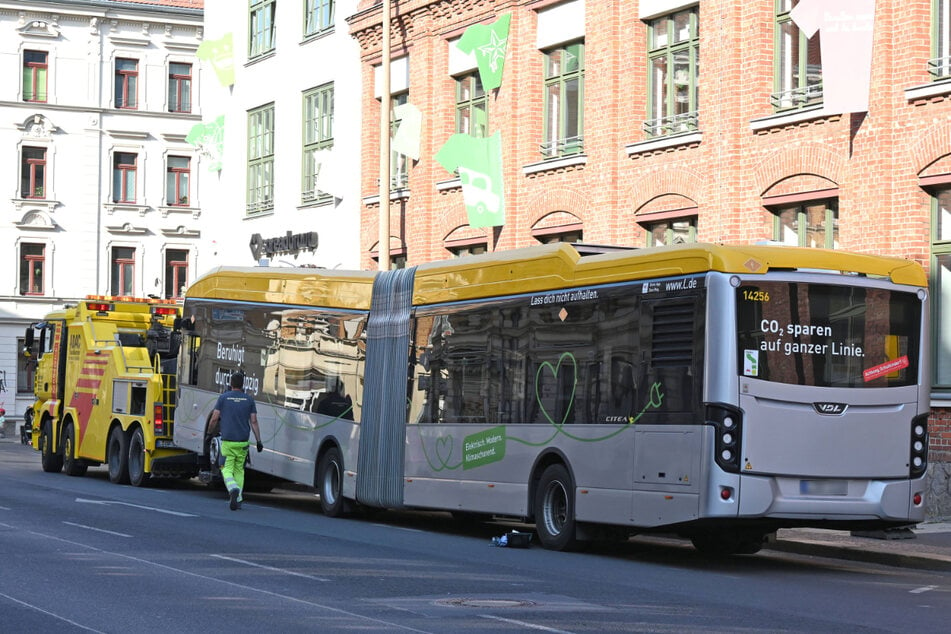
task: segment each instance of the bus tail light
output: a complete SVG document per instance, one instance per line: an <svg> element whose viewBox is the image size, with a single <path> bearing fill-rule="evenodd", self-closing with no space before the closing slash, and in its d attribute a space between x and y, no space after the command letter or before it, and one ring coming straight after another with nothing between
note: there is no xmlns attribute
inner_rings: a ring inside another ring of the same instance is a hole
<svg viewBox="0 0 951 634"><path fill-rule="evenodd" d="M155 403L153 407L153 424L154 434L157 436L165 435L164 406L160 403Z"/></svg>
<svg viewBox="0 0 951 634"><path fill-rule="evenodd" d="M928 444L928 414L923 414L916 417L912 420L911 431L910 463L909 464L911 478L921 477L927 470Z"/></svg>
<svg viewBox="0 0 951 634"><path fill-rule="evenodd" d="M707 406L706 417L706 423L712 425L715 429L715 461L724 471L736 473L740 471L741 458L742 414L738 409L722 404L712 404Z"/></svg>

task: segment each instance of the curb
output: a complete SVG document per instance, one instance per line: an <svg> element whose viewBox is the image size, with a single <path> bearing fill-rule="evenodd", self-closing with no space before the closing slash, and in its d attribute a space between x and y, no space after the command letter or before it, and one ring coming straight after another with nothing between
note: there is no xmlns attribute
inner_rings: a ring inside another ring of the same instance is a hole
<svg viewBox="0 0 951 634"><path fill-rule="evenodd" d="M799 541L784 539L780 539L764 545L764 550L769 550L830 558L899 567L946 572L951 571L951 557L932 557L921 555L893 552L885 552L811 541Z"/></svg>

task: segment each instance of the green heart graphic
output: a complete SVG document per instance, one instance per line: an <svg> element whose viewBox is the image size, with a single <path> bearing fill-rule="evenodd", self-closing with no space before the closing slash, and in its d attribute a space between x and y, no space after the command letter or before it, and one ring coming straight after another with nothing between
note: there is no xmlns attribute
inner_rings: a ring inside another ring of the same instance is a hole
<svg viewBox="0 0 951 634"><path fill-rule="evenodd" d="M549 362L543 362L539 367L536 373L535 386L536 401L543 415L547 421L559 430L563 427L572 408L577 386L577 364L573 354L566 352L561 354L557 362L557 365L553 365ZM546 368L551 371L552 375L556 382L556 387L559 373L566 360L570 361L571 370L574 379L571 386L570 398L563 417L560 422L555 422L550 411L549 413L541 399L539 385L542 377L542 373Z"/></svg>
<svg viewBox="0 0 951 634"><path fill-rule="evenodd" d="M453 444L453 436L437 437L436 444L436 456L442 467L449 467L449 461L452 456Z"/></svg>

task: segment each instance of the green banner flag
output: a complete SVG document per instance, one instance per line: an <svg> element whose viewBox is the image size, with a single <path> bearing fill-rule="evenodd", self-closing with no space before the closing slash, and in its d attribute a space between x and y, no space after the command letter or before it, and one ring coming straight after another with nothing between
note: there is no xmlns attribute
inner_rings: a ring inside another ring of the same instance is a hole
<svg viewBox="0 0 951 634"><path fill-rule="evenodd" d="M476 24L467 28L457 43L457 48L467 54L475 54L481 81L486 91L497 88L501 85L504 62L506 54L511 14L506 14L489 24Z"/></svg>
<svg viewBox="0 0 951 634"><path fill-rule="evenodd" d="M220 115L213 122L204 122L196 124L192 127L186 137L186 142L198 148L201 154L210 158L209 171L218 171L222 170L224 127L224 116Z"/></svg>
<svg viewBox="0 0 951 634"><path fill-rule="evenodd" d="M212 66L221 85L230 86L234 84L235 80L233 48L233 33L228 33L218 40L205 40L196 51L196 55L199 59L209 61Z"/></svg>
<svg viewBox="0 0 951 634"><path fill-rule="evenodd" d="M504 225L504 195L502 165L501 133L497 132L490 137L480 138L461 133L452 135L435 155L436 160L449 172L459 174L464 202L467 211L469 225L474 228L500 226Z"/></svg>

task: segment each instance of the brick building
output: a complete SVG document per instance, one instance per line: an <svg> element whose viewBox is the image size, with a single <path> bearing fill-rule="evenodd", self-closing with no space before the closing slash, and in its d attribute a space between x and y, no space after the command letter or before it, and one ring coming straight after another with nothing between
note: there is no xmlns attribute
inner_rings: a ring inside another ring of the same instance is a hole
<svg viewBox="0 0 951 634"><path fill-rule="evenodd" d="M508 249L553 240L649 246L676 241L747 243L767 240L906 257L924 265L932 278L934 363L931 439L932 515L951 516L951 313L951 210L951 18L948 0L844 0L830 12L820 0L758 0L754 2L658 0L603 2L592 0L408 0L391 3L391 103L416 105L421 115L419 160L393 155L389 249L394 262L411 264L474 252ZM501 133L505 218L503 226L475 228L467 220L461 181L433 158L453 133L485 135ZM382 12L379 0L363 0L349 22L363 63L363 121L379 121ZM511 15L501 86L480 92L475 57L462 54L456 45L468 26L492 23L502 15ZM379 248L379 127L366 125L362 139L361 262L369 269ZM868 73L868 104L853 105L866 91L848 84ZM863 63L861 33L867 33L871 59Z"/></svg>

